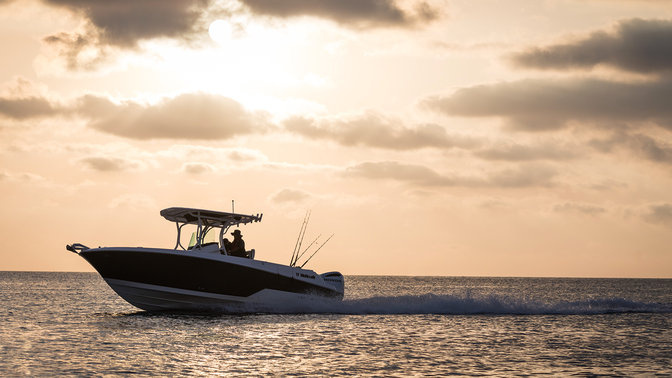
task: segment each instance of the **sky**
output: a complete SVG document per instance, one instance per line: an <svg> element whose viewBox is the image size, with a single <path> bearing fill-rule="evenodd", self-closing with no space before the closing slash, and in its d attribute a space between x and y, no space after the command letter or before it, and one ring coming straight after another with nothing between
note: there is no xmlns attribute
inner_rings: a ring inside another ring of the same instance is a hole
<svg viewBox="0 0 672 378"><path fill-rule="evenodd" d="M65 245L174 247L175 226L158 215L162 208L177 206L229 211L264 215L262 222L241 227L248 248L255 248L257 259L288 264L305 214L311 211L305 242L334 236L306 267L319 272L337 270L347 275L523 276L544 277L672 277L672 2L651 0L145 0L0 0L0 230L0 270L49 271L94 271L83 259L65 250Z"/></svg>

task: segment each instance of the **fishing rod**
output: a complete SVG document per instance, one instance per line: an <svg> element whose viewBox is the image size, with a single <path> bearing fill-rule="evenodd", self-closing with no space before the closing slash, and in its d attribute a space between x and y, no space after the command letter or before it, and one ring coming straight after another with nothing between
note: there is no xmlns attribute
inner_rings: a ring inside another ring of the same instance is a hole
<svg viewBox="0 0 672 378"><path fill-rule="evenodd" d="M320 234L310 244L296 259L296 261L300 260L303 255L316 243L321 236L321 234Z"/></svg>
<svg viewBox="0 0 672 378"><path fill-rule="evenodd" d="M310 216L310 211L307 211L302 224L300 230L290 262L290 266L295 266L298 259L298 254L300 251L302 242L306 232L307 226Z"/></svg>
<svg viewBox="0 0 672 378"><path fill-rule="evenodd" d="M300 267L301 268L307 264L310 260L334 235L333 233L327 240L323 243L322 244Z"/></svg>
<svg viewBox="0 0 672 378"><path fill-rule="evenodd" d="M302 243L304 239L307 228L307 226L309 222L311 214L311 211L307 211L307 214L304 220L304 223L302 233L300 234L300 238L298 241L298 246L296 249L296 255L292 264L295 265L298 261L298 256L301 249Z"/></svg>

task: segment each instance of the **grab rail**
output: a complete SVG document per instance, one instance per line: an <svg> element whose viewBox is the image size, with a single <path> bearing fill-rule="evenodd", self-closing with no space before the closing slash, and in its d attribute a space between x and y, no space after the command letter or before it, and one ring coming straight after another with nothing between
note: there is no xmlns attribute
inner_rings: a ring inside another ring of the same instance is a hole
<svg viewBox="0 0 672 378"><path fill-rule="evenodd" d="M66 249L71 252L79 254L81 252L90 249L90 248L82 244L78 243L74 243L71 245L66 245Z"/></svg>

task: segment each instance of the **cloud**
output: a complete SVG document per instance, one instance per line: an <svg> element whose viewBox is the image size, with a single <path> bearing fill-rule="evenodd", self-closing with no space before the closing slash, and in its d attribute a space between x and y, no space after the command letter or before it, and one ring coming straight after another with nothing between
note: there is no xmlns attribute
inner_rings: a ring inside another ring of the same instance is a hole
<svg viewBox="0 0 672 378"><path fill-rule="evenodd" d="M145 209L149 209L153 210L157 208L156 201L151 197L147 195L143 194L139 194L124 194L117 197L111 200L108 207L114 209L128 209L132 210Z"/></svg>
<svg viewBox="0 0 672 378"><path fill-rule="evenodd" d="M251 11L256 14L282 18L286 18L302 16L312 16L331 20L340 24L358 27L396 26L403 27L413 26L419 23L431 21L439 17L439 12L424 2L418 2L414 10L403 9L393 0L286 0L282 1L272 0L239 0Z"/></svg>
<svg viewBox="0 0 672 378"><path fill-rule="evenodd" d="M619 22L616 26L614 34L601 31L597 31L591 34L586 38L563 44L558 44L545 47L536 47L512 55L511 59L515 65L527 68L550 69L590 69L598 65L608 65L622 70L641 73L672 73L672 20L653 20L632 19Z"/></svg>
<svg viewBox="0 0 672 378"><path fill-rule="evenodd" d="M532 164L521 166L514 169L508 169L501 171L492 173L484 179L482 183L477 181L475 186L480 186L504 188L544 187L550 187L556 184L552 181L557 174L557 170L550 166L541 164Z"/></svg>
<svg viewBox="0 0 672 378"><path fill-rule="evenodd" d="M651 161L664 164L672 164L672 145L647 135L637 133L631 134L632 133L619 132L606 139L598 139L592 140L589 144L595 148L602 152L610 152L615 148L624 148L645 159Z"/></svg>
<svg viewBox="0 0 672 378"><path fill-rule="evenodd" d="M106 156L90 156L78 160L78 163L91 170L102 172L118 172L123 171L136 170L145 168L145 164L139 161L116 157Z"/></svg>
<svg viewBox="0 0 672 378"><path fill-rule="evenodd" d="M267 159L265 155L258 151L241 149L231 149L227 154L227 158L235 162L255 162L266 161Z"/></svg>
<svg viewBox="0 0 672 378"><path fill-rule="evenodd" d="M85 18L85 24L77 30L63 31L47 36L43 40L46 44L56 49L58 55L65 59L68 70L93 70L109 59L115 49L137 49L139 41L160 38L168 38L184 41L190 40L207 30L203 18L210 5L211 0L146 0L142 1L124 0L116 1L94 0L43 0L48 4L69 10Z"/></svg>
<svg viewBox="0 0 672 378"><path fill-rule="evenodd" d="M548 143L544 143L537 146L529 146L512 143L500 143L474 152L475 155L483 159L489 160L506 161L522 161L549 160L558 161L575 159L583 155L574 147Z"/></svg>
<svg viewBox="0 0 672 378"><path fill-rule="evenodd" d="M447 186L454 185L454 181L446 177L442 176L435 171L424 166L399 163L395 161L383 161L381 162L364 162L345 168L345 175L352 177L361 177L371 179L381 179L401 181L424 186Z"/></svg>
<svg viewBox="0 0 672 378"><path fill-rule="evenodd" d="M420 125L414 128L405 127L398 121L390 119L374 112L369 112L365 114L347 119L332 119L318 120L302 117L293 117L284 122L285 130L313 139L331 140L345 146L366 146L398 150L408 150L429 147L439 148L462 147L470 147L478 144L476 140L465 137L448 135L443 127L433 124Z"/></svg>
<svg viewBox="0 0 672 378"><path fill-rule="evenodd" d="M201 162L189 162L183 164L181 171L189 174L196 175L215 172L216 168L212 165L207 163Z"/></svg>
<svg viewBox="0 0 672 378"><path fill-rule="evenodd" d="M662 203L664 204L651 205L648 210L648 211L643 217L644 220L651 223L664 225L667 226L672 226L672 204L666 203Z"/></svg>
<svg viewBox="0 0 672 378"><path fill-rule="evenodd" d="M53 105L50 101L42 97L30 97L14 98L0 97L0 114L13 119L21 120L38 117L51 116L60 112L60 111L57 105Z"/></svg>
<svg viewBox="0 0 672 378"><path fill-rule="evenodd" d="M502 117L508 120L510 126L515 129L525 131L543 131L560 129L567 126L570 121L588 122L602 126L621 126L625 123L640 124L649 121L672 130L672 80L659 80L651 82L628 83L589 79L565 79L563 80L524 80L463 88L447 96L437 96L426 99L423 103L428 108L449 115L471 117Z"/></svg>
<svg viewBox="0 0 672 378"><path fill-rule="evenodd" d="M606 209L602 207L588 204L572 203L565 203L554 206L554 212L565 213L574 213L583 215L596 216L605 213Z"/></svg>
<svg viewBox="0 0 672 378"><path fill-rule="evenodd" d="M230 166L231 164L254 163L266 162L268 159L264 154L256 150L238 147L215 147L199 145L177 144L173 144L167 149L157 152L158 156L175 159L183 161L187 160L190 161L207 161Z"/></svg>
<svg viewBox="0 0 672 378"><path fill-rule="evenodd" d="M18 173L14 172L9 172L5 170L0 171L0 182L17 182L24 183L43 184L47 184L48 180L42 176L33 173L27 172L22 172Z"/></svg>
<svg viewBox="0 0 672 378"><path fill-rule="evenodd" d="M83 70L88 71L95 69L110 56L110 49L104 45L99 43L96 31L92 31L88 34L82 34L65 32L61 32L43 38L43 42L55 49L57 55L65 60L66 68L71 71Z"/></svg>
<svg viewBox="0 0 672 378"><path fill-rule="evenodd" d="M301 190L285 188L273 194L270 198L271 202L278 204L285 203L298 203L303 202L313 197L310 193Z"/></svg>
<svg viewBox="0 0 672 378"><path fill-rule="evenodd" d="M119 136L136 139L227 139L235 136L265 131L269 126L265 115L246 111L239 103L227 97L202 93L192 93L170 98L153 105L145 105L129 101L116 104L107 99L89 95L81 98L77 107L79 113L91 119L90 126L98 130Z"/></svg>
<svg viewBox="0 0 672 378"><path fill-rule="evenodd" d="M393 180L416 186L429 187L471 187L476 188L481 187L512 188L535 187L545 187L554 185L552 179L557 175L556 170L548 166L539 164L523 166L516 169L510 169L490 173L483 177L451 176L443 175L425 166L401 163L394 161L384 161L380 162L363 162L346 168L343 173L347 177L356 177L381 180Z"/></svg>
<svg viewBox="0 0 672 378"><path fill-rule="evenodd" d="M49 4L65 8L84 15L94 28L101 43L129 48L136 46L138 41L144 39L165 38L184 39L198 31L199 22L205 10L209 7L210 1L206 0L146 0L142 1L126 0L113 1L99 0L44 0Z"/></svg>

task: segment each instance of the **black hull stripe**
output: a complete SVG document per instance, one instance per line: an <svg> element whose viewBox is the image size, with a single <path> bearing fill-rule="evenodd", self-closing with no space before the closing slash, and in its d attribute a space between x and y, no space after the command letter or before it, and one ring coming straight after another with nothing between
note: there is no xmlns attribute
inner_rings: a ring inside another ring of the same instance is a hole
<svg viewBox="0 0 672 378"><path fill-rule="evenodd" d="M196 291L243 297L247 297L264 289L271 289L293 293L310 294L332 297L338 297L343 295L333 290L290 278L277 274L251 268L223 261L211 260L182 255L108 249L85 251L80 253L99 273L103 278L129 281Z"/></svg>

